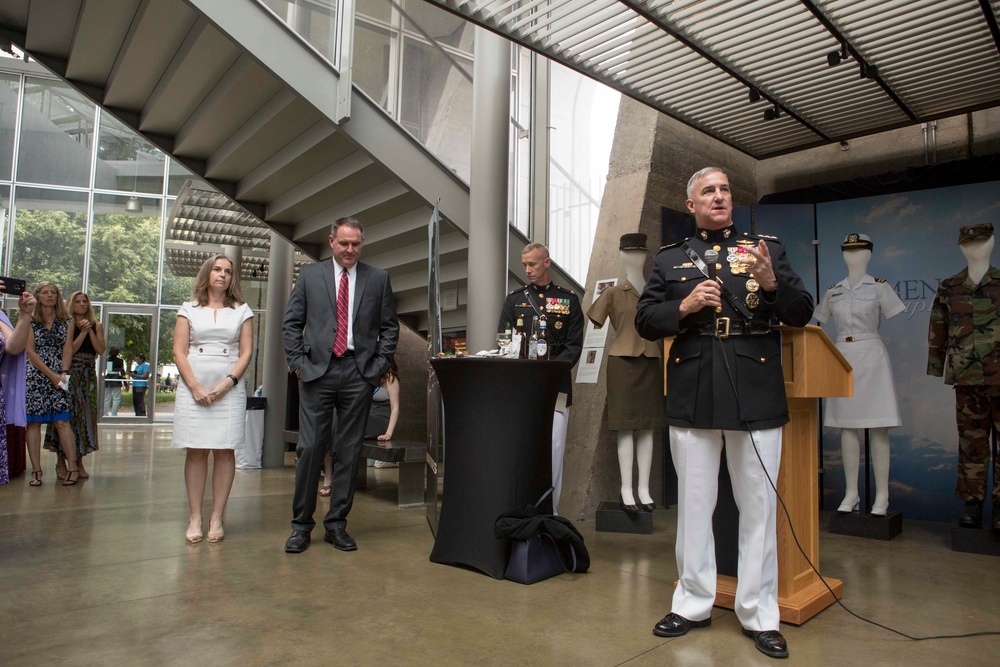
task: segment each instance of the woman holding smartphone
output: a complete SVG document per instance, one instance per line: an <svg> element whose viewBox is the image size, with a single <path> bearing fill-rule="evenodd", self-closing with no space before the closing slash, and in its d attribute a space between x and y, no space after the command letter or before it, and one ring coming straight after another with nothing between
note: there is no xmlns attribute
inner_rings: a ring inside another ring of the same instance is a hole
<svg viewBox="0 0 1000 667"><path fill-rule="evenodd" d="M62 357L69 323L67 310L57 285L46 280L37 286L33 294L36 300L32 315L31 330L28 340L27 351L29 363L27 371L27 424L26 437L29 456L32 466L30 486L40 486L42 482L42 471L40 463L41 423L53 425L58 435L62 451L67 463L67 472L63 486L75 485L79 478L75 441L70 424L71 406L67 384L63 379Z"/></svg>

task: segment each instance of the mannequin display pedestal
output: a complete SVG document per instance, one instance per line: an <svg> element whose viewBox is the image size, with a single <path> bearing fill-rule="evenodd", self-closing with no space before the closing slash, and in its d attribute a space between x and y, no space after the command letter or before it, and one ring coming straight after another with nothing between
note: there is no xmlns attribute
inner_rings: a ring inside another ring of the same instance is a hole
<svg viewBox="0 0 1000 667"><path fill-rule="evenodd" d="M601 532L629 533L634 534L652 534L652 512L645 512L629 513L622 510L617 502L601 502L596 512L596 531Z"/></svg>
<svg viewBox="0 0 1000 667"><path fill-rule="evenodd" d="M833 534L839 534L878 540L889 541L902 533L902 513L890 510L886 516L877 516L855 512L848 513L834 512L830 519L829 532Z"/></svg>
<svg viewBox="0 0 1000 667"><path fill-rule="evenodd" d="M978 528L959 527L957 518L951 522L951 538L953 551L992 556L1000 556L1000 531L987 528Z"/></svg>
<svg viewBox="0 0 1000 667"><path fill-rule="evenodd" d="M902 513L889 510L886 515L875 515L856 510L851 512L834 512L830 519L829 532L833 534L839 534L878 540L889 541L902 533ZM860 500L860 507L871 507L871 492L869 484L869 470L873 470L872 459L872 444L869 429L865 429L865 443L866 457L864 473L864 492ZM882 445L885 460L880 471L878 465L874 466L877 480L882 489L886 489L888 485L888 444L884 429L879 429L885 441ZM845 464L845 471L849 467L853 470L855 479L854 488L855 496L857 491L856 481L859 464L857 460L857 447L855 447L855 459L853 467ZM858 436L854 435L855 446ZM884 475L880 478L880 472Z"/></svg>

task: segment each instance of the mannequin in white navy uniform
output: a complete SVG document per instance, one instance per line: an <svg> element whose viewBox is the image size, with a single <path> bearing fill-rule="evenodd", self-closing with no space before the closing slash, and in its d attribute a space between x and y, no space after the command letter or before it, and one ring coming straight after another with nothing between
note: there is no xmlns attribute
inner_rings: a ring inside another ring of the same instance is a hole
<svg viewBox="0 0 1000 667"><path fill-rule="evenodd" d="M885 516L888 510L890 454L888 429L901 425L889 356L878 332L880 315L891 318L905 310L905 305L888 284L867 274L873 246L870 238L863 234L849 234L842 245L844 261L848 268L848 276L827 290L815 312L816 319L823 324L832 316L837 330L836 346L852 365L854 373L854 396L849 398L826 399L824 425L841 428L842 461L845 474L845 496L837 511L848 514L859 508L860 429L868 428L876 491L871 512L873 516Z"/></svg>
<svg viewBox="0 0 1000 667"><path fill-rule="evenodd" d="M636 304L646 282L643 271L647 258L646 235L639 233L622 234L620 241L620 259L628 280L605 290L586 313L596 328L602 328L609 317L617 336L608 351L607 381L608 399L608 428L617 431L617 449L621 480L619 504L624 512L652 511L655 506L649 487L655 430L664 428L662 363L659 344L642 339L635 329ZM633 494L633 466L635 462L638 472L637 488Z"/></svg>

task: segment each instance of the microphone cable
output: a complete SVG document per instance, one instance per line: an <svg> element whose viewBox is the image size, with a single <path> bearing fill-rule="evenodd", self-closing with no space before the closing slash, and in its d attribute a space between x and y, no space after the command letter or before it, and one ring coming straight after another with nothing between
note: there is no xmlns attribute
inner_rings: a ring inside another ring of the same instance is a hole
<svg viewBox="0 0 1000 667"><path fill-rule="evenodd" d="M1000 635L1000 631L984 631L961 634L922 636L913 636L904 632L870 619L855 612L848 608L834 592L808 556L801 545L794 529L788 509L769 474L757 446L749 421L743 420L758 460L770 487L774 490L776 497L784 511L786 521L796 546L800 553L840 607L849 614L862 621L913 641L921 641L939 639L953 639ZM738 411L740 397L724 346L716 329L716 334L712 337L713 341L717 341L720 354L722 355L727 376L736 399ZM718 316L714 315L713 320Z"/></svg>

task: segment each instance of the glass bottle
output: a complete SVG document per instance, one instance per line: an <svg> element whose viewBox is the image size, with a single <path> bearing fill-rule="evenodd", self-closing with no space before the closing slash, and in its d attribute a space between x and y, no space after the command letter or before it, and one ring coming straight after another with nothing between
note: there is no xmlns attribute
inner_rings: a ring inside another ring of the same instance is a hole
<svg viewBox="0 0 1000 667"><path fill-rule="evenodd" d="M516 322L515 334L518 338L519 344L519 352L518 359L527 359L528 345L527 336L524 329L523 316L519 315Z"/></svg>
<svg viewBox="0 0 1000 667"><path fill-rule="evenodd" d="M539 327L537 337L536 350L537 360L549 360L549 344L547 328L547 319L543 314L539 319L538 323Z"/></svg>

